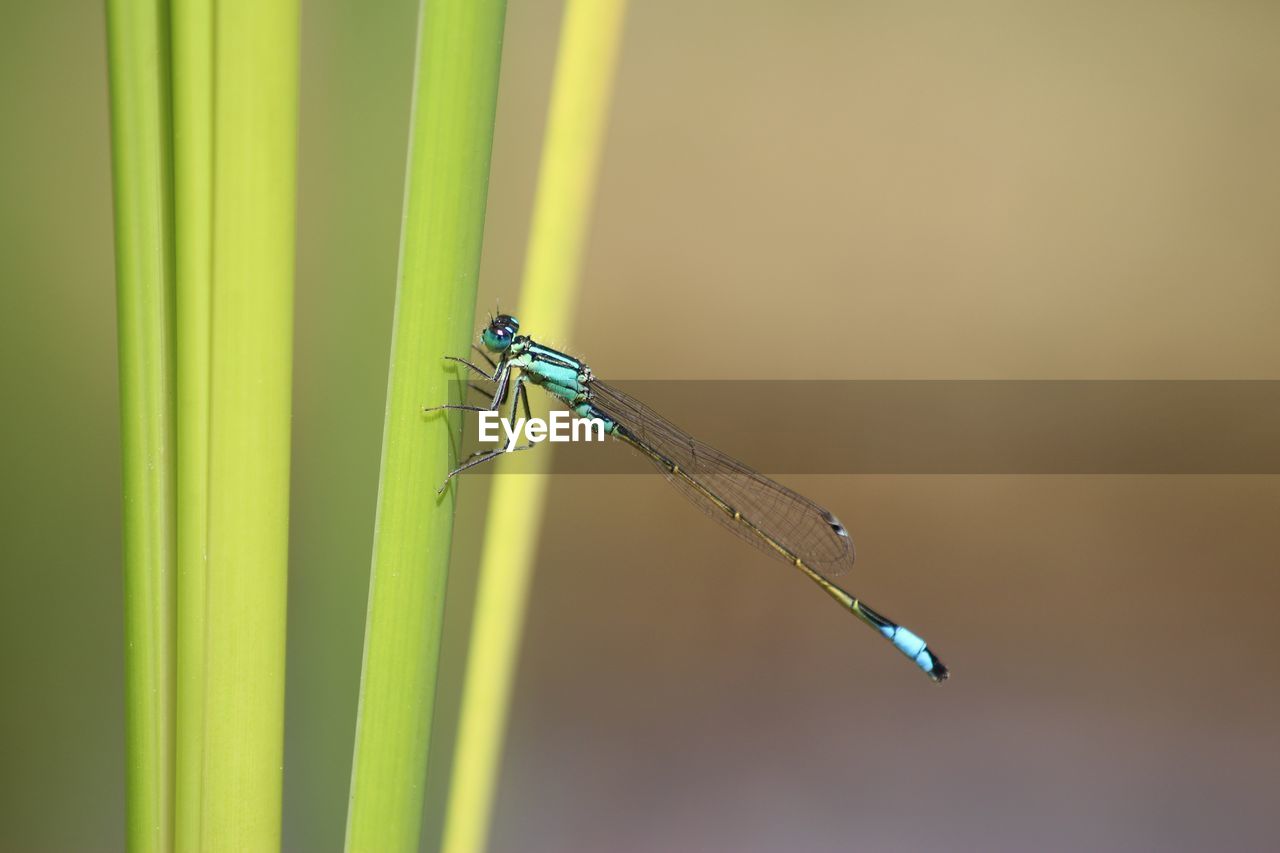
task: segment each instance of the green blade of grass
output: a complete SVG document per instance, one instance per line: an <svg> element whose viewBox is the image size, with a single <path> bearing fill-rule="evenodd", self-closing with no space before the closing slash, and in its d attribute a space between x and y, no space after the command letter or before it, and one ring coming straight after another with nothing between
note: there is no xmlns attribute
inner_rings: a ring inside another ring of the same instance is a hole
<svg viewBox="0 0 1280 853"><path fill-rule="evenodd" d="M174 168L175 212L177 420L177 636L176 759L174 804L176 849L199 850L203 756L205 662L204 657L208 494L212 253L213 169L213 0L176 0L172 3Z"/></svg>
<svg viewBox="0 0 1280 853"><path fill-rule="evenodd" d="M569 0L565 10L518 315L526 327L548 341L568 338L578 297L581 267L625 9L625 0ZM514 675L547 487L544 473L499 475L494 478L477 588L443 842L444 853L477 853L485 848ZM534 464L545 468L549 456L535 454Z"/></svg>
<svg viewBox="0 0 1280 853"><path fill-rule="evenodd" d="M131 852L172 850L174 653L174 462L173 255L167 4L110 0L107 5L116 242L119 365L122 434L124 517L123 521L126 658L126 840Z"/></svg>
<svg viewBox="0 0 1280 853"><path fill-rule="evenodd" d="M182 613L201 622L183 628L203 631L200 733L182 732L182 738L198 737L201 774L197 815L183 819L196 822L199 850L277 850L280 842L290 437L298 50L297 1L218 0L214 14L212 146L213 151L209 374L207 559L202 613Z"/></svg>
<svg viewBox="0 0 1280 853"><path fill-rule="evenodd" d="M416 851L418 847L455 500L452 487L440 497L435 493L456 458L454 418L422 415L423 405L446 401L459 373L442 362L443 355L466 355L471 336L483 229L505 9L503 0L430 0L421 6L401 250L369 599L346 838L348 851Z"/></svg>

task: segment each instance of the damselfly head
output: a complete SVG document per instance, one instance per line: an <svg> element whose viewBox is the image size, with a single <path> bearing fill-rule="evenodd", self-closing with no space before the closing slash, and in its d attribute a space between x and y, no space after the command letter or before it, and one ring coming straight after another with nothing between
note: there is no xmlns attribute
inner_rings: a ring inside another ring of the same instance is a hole
<svg viewBox="0 0 1280 853"><path fill-rule="evenodd" d="M519 322L512 315L500 314L491 320L487 328L482 332L481 337L482 342L487 349L494 352L501 352L508 348L519 330Z"/></svg>

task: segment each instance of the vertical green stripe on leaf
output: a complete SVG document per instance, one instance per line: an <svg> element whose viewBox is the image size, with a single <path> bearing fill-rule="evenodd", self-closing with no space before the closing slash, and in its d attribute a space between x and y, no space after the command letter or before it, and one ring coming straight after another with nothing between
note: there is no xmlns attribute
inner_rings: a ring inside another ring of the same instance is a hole
<svg viewBox="0 0 1280 853"><path fill-rule="evenodd" d="M214 0L174 0L172 7L176 313L177 422L177 660L175 808L175 836L177 850L199 849L205 694L205 664L204 660L209 448L213 177L213 84Z"/></svg>
<svg viewBox="0 0 1280 853"><path fill-rule="evenodd" d="M122 441L124 573L126 652L126 836L131 852L172 850L174 654L174 405L172 217L167 5L161 2L109 1L107 8L116 242L118 343Z"/></svg>
<svg viewBox="0 0 1280 853"><path fill-rule="evenodd" d="M207 564L204 589L203 710L200 719L202 735L197 850L270 850L280 842L289 484L298 48L297 1L218 0L214 14L212 227L209 374Z"/></svg>
<svg viewBox="0 0 1280 853"><path fill-rule="evenodd" d="M425 0L421 12L400 261L369 600L346 841L347 850L386 853L417 851L454 512L454 486L440 496L436 491L455 460L456 418L422 414L422 406L446 400L458 374L441 357L468 353L483 230L505 10L503 0Z"/></svg>

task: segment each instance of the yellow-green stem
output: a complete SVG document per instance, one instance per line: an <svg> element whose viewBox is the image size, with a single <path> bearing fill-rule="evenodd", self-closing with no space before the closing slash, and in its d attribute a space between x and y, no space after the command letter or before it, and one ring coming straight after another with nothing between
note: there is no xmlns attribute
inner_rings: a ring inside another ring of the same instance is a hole
<svg viewBox="0 0 1280 853"><path fill-rule="evenodd" d="M386 853L417 851L455 503L453 487L440 496L435 492L456 459L456 418L423 415L422 406L445 401L459 374L441 359L445 354L466 355L471 337L486 199L505 9L503 0L424 0L421 11L403 226L370 590L346 840L347 850Z"/></svg>
<svg viewBox="0 0 1280 853"><path fill-rule="evenodd" d="M200 786L195 816L184 810L183 830L197 829L191 850L271 850L280 843L290 436L298 42L297 0L218 0L213 14L211 283L210 287L207 558L202 613L182 613L198 622L183 628L203 631L200 733L181 732L182 740L199 737Z"/></svg>
<svg viewBox="0 0 1280 853"><path fill-rule="evenodd" d="M124 579L126 650L126 842L133 853L172 850L174 653L174 458L173 255L167 5L159 0L109 0L107 7L115 213L124 522Z"/></svg>
<svg viewBox="0 0 1280 853"><path fill-rule="evenodd" d="M207 538L210 393L210 306L212 277L213 145L213 0L172 0L174 164L177 364L177 495L177 661L175 809L175 836L177 850L199 850L205 696L205 603Z"/></svg>
<svg viewBox="0 0 1280 853"><path fill-rule="evenodd" d="M526 328L549 340L566 339L571 331L598 164L602 148L613 75L625 11L625 0L569 0L565 10L518 315ZM492 490L473 619L443 843L444 853L477 853L485 848L528 592L547 487L544 473L498 475ZM545 455L529 461L543 465Z"/></svg>

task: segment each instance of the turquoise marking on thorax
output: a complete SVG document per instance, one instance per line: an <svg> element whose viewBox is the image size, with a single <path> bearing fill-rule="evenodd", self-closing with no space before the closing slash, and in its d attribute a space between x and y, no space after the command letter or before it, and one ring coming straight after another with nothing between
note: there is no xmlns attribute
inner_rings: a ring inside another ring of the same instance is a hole
<svg viewBox="0 0 1280 853"><path fill-rule="evenodd" d="M616 426L615 422L589 402L589 390L585 380L590 374L585 363L569 355L539 344L526 337L517 339L511 346L512 354L506 360L512 367L521 369L529 381L541 387L568 405L579 417L604 421L605 434L612 434Z"/></svg>
<svg viewBox="0 0 1280 853"><path fill-rule="evenodd" d="M519 354L508 359L510 364L523 370L532 382L542 386L571 405L575 403L577 395L586 391L586 386L581 380L585 373L585 365L578 359L527 339L513 343L513 352L519 347Z"/></svg>
<svg viewBox="0 0 1280 853"><path fill-rule="evenodd" d="M583 390L579 378L579 371L573 367L547 363L536 362L526 370L531 374L531 380L538 384L552 384L568 388Z"/></svg>
<svg viewBox="0 0 1280 853"><path fill-rule="evenodd" d="M531 340L527 340L526 352L541 361L552 362L573 367L579 371L585 366L582 361L572 356L537 343Z"/></svg>

